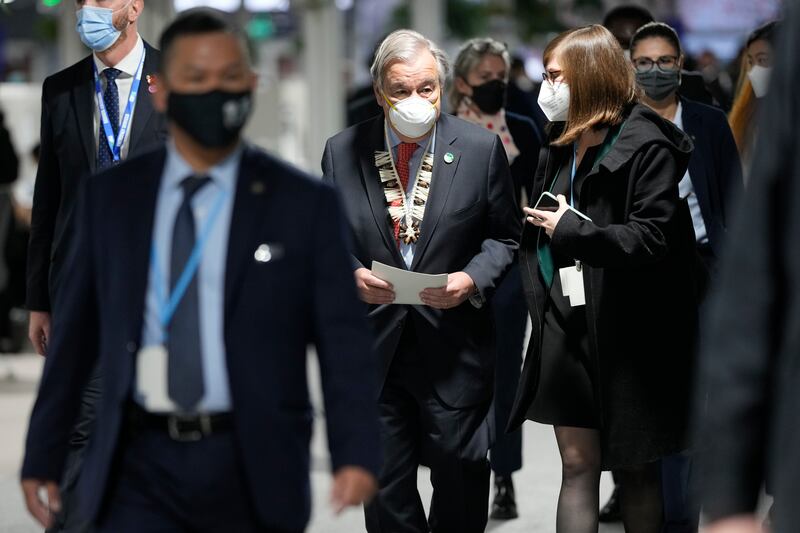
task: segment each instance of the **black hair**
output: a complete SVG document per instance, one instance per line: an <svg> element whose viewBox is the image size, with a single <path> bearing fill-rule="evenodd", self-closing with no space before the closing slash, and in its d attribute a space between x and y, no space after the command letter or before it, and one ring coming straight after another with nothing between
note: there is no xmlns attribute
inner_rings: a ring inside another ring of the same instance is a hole
<svg viewBox="0 0 800 533"><path fill-rule="evenodd" d="M229 21L222 12L207 8L199 8L186 11L177 16L174 20L163 32L160 39L160 49L162 57L160 69L163 74L165 66L177 40L183 37L214 33L225 33L230 34L241 40L244 52L249 52L249 47L246 39L238 27Z"/></svg>
<svg viewBox="0 0 800 533"><path fill-rule="evenodd" d="M746 49L754 42L760 40L766 40L770 45L774 46L777 33L780 26L778 21L772 21L766 23L759 27L749 34L745 46Z"/></svg>
<svg viewBox="0 0 800 533"><path fill-rule="evenodd" d="M40 143L38 143L34 145L34 146L31 150L31 155L38 161L40 157L40 151L41 147Z"/></svg>
<svg viewBox="0 0 800 533"><path fill-rule="evenodd" d="M623 20L627 20L638 21L637 28L655 20L652 14L646 8L635 5L621 5L609 11L605 16L602 25L608 28L616 22Z"/></svg>
<svg viewBox="0 0 800 533"><path fill-rule="evenodd" d="M671 44L676 50L679 57L682 55L682 49L677 32L670 26L664 23L658 22L650 22L639 28L633 36L630 43L631 54L638 43L638 42L648 38L653 38L657 37L665 40Z"/></svg>

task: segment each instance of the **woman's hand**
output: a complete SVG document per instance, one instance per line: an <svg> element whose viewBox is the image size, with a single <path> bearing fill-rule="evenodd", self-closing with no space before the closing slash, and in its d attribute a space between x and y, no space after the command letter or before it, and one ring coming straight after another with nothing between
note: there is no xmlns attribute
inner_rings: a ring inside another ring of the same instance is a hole
<svg viewBox="0 0 800 533"><path fill-rule="evenodd" d="M539 227L543 228L548 236L552 237L554 231L563 214L568 210L569 206L564 195L558 195L557 197L559 204L558 210L554 212L534 209L527 207L523 209L526 215L527 222Z"/></svg>

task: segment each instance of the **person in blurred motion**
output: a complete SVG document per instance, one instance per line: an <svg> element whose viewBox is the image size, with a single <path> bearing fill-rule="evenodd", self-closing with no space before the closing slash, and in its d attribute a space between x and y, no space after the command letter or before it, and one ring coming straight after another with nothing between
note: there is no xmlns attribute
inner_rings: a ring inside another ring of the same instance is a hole
<svg viewBox="0 0 800 533"><path fill-rule="evenodd" d="M540 132L544 131L547 120L537 103L538 89L538 84L528 76L523 58L515 55L511 57L506 103L505 107L506 111L532 119Z"/></svg>
<svg viewBox="0 0 800 533"><path fill-rule="evenodd" d="M81 516L101 533L210 532L302 532L310 515L309 445L313 415L308 395L306 346L313 343L319 358L334 479L331 499L337 511L367 501L377 488L375 476L380 463L378 420L374 401L376 370L362 304L358 300L350 268L344 216L334 190L240 140L257 82L242 35L220 15L204 10L184 12L166 29L160 41L163 54L154 101L157 109L169 118L169 145L129 160L85 181L76 213L76 241L64 270L70 281L61 294L39 392L31 417L22 472L22 488L29 511L42 525L49 525L60 504L57 483L62 474L71 423L79 410L82 389L99 358L104 371L103 394L80 482Z"/></svg>
<svg viewBox="0 0 800 533"><path fill-rule="evenodd" d="M457 116L499 135L509 161L518 205L530 196L542 138L535 123L531 119L505 111L505 105L509 74L510 60L506 45L491 38L475 38L462 45L454 63L449 103ZM504 280L497 289L492 304L497 332L497 355L494 412L497 436L491 451L490 461L494 476L495 492L490 518L505 520L518 517L512 474L522 468L522 436L521 429L506 435L505 430L520 374L527 315L518 265L515 261Z"/></svg>
<svg viewBox="0 0 800 533"><path fill-rule="evenodd" d="M740 153L744 168L745 183L747 183L751 168L758 131L757 111L761 102L765 101L769 91L769 84L774 58L774 43L778 28L778 23L772 20L753 31L747 38L741 65L739 79L732 109L729 116L729 121Z"/></svg>
<svg viewBox="0 0 800 533"><path fill-rule="evenodd" d="M796 244L800 228L800 134L797 118L800 114L797 65L800 54L800 6L791 1L775 42L774 70L769 85L769 96L760 103L759 134L754 146L750 183L731 232L730 242L723 256L720 281L711 298L699 368L695 409L697 442L705 448L700 461L703 478L702 499L706 533L761 533L765 530L756 514L762 488L768 478L774 501L768 530L774 533L795 533L800 523L800 508L796 504L800 486L800 426L797 421L800 398L798 322L798 248Z"/></svg>
<svg viewBox="0 0 800 533"><path fill-rule="evenodd" d="M11 285L13 265L8 253L15 233L15 223L13 197L13 185L18 178L19 160L10 133L5 124L5 116L0 110L0 353L15 352L11 314L13 303L13 286Z"/></svg>
<svg viewBox="0 0 800 533"><path fill-rule="evenodd" d="M688 202L695 231L697 250L701 263L698 270L698 281L704 282L699 291L702 300L709 280L715 279L719 260L733 214L733 199L738 199L743 188L741 167L735 143L724 113L719 109L689 100L679 95L680 74L684 57L677 33L668 25L654 21L639 28L631 40L631 60L636 70L637 83L643 91L642 102L689 135L694 145L688 168L679 185L679 196ZM690 455L678 455L662 459L665 514L665 533L696 533L699 517L699 508L690 492L690 477L692 461Z"/></svg>
<svg viewBox="0 0 800 533"><path fill-rule="evenodd" d="M138 22L145 5L144 0L76 0L77 34L93 53L75 64L46 78L42 89L41 142L40 162L35 186L27 267L26 307L30 311L29 337L37 353L46 355L52 320L64 281L63 269L74 235L72 218L79 189L88 176L132 156L146 152L162 144L166 134L166 124L162 116L155 112L148 89L159 63L159 53L141 38L138 32ZM63 510L56 522L56 530L85 532L89 526L74 523L71 517L74 500L72 496L80 471L82 457L94 416L94 405L100 392L100 370L87 384L83 411L77 422L70 442L73 450L67 463L62 489Z"/></svg>
<svg viewBox="0 0 800 533"><path fill-rule="evenodd" d="M599 483L601 470L616 468L622 482L621 510L626 532L660 533L663 520L660 459L686 449L690 370L693 360L697 310L694 266L695 242L688 206L679 198L679 183L688 166L692 145L688 136L645 105L641 105L633 67L610 32L598 24L567 32L545 50L545 80L538 100L552 124L548 155L542 154L534 183L532 207L545 191L559 198L554 210L526 208L527 220L520 247L520 261L533 331L508 429L516 429L526 418L553 426L562 461L562 482L555 529L560 533L588 533L598 531Z"/></svg>
<svg viewBox="0 0 800 533"><path fill-rule="evenodd" d="M379 47L371 70L376 98L384 113L373 120L349 128L329 139L322 158L323 178L341 189L354 239L352 265L361 299L370 304L369 314L376 339L376 351L381 364L378 404L380 412L384 458L378 495L366 510L366 523L369 533L426 532L483 533L488 519L490 469L487 457L493 438L493 418L489 416L495 384L495 336L490 302L515 256L521 220L503 142L499 135L440 111L449 68L446 56L432 41L409 29L391 33ZM411 272L448 275L445 287L427 288L417 295L422 305L395 304L395 287L372 274L373 261ZM419 464L430 466L433 491L429 518L425 512L416 484Z"/></svg>
<svg viewBox="0 0 800 533"><path fill-rule="evenodd" d="M614 36L625 52L626 56L630 59L630 41L637 29L646 24L655 21L654 17L646 8L631 4L624 4L616 7L607 12L602 23ZM683 70L681 77L681 85L680 89L681 95L689 99L710 105L719 105L715 101L705 84L702 74Z"/></svg>

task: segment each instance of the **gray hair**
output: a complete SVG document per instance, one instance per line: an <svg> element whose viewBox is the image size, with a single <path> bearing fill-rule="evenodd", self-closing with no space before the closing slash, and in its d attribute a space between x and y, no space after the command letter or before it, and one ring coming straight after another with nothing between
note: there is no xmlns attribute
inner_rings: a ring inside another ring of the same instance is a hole
<svg viewBox="0 0 800 533"><path fill-rule="evenodd" d="M432 54L437 63L440 88L444 89L450 70L450 65L446 55L436 44L416 31L405 29L393 31L384 39L377 50L370 71L374 86L382 88L384 84L384 78L390 64L396 61L411 62L421 50L427 50Z"/></svg>
<svg viewBox="0 0 800 533"><path fill-rule="evenodd" d="M511 62L509 51L505 43L486 37L488 38L475 38L468 41L461 47L454 64L453 73L454 78L461 77L465 82L467 77L472 70L477 67L481 60L487 55L493 55L502 58L506 66L506 77L505 81L508 81ZM458 109L464 97L456 88L454 83L452 84L449 91L449 101L450 105L454 111Z"/></svg>

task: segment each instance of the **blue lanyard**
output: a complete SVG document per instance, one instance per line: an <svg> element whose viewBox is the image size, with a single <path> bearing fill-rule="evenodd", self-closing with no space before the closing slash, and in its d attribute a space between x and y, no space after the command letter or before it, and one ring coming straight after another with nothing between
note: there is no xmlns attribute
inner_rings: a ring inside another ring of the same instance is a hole
<svg viewBox="0 0 800 533"><path fill-rule="evenodd" d="M112 155L115 162L121 161L121 150L130 127L131 118L135 105L140 86L145 58L146 50L143 50L137 71L133 82L128 100L119 128L118 135L115 137L104 100L99 76L96 64L92 61L96 95L102 126Z"/></svg>
<svg viewBox="0 0 800 533"><path fill-rule="evenodd" d="M197 272L203 252L207 244L216 221L221 212L228 194L225 190L218 195L217 200L200 233L200 237L196 243L184 268L171 294L167 297L166 285L159 264L158 254L155 239L152 244L151 255L151 270L159 308L158 316L165 341L167 336L166 330L180 302L183 298L189 285Z"/></svg>

